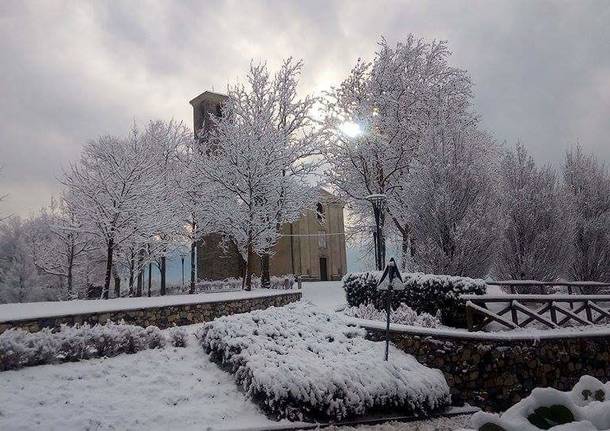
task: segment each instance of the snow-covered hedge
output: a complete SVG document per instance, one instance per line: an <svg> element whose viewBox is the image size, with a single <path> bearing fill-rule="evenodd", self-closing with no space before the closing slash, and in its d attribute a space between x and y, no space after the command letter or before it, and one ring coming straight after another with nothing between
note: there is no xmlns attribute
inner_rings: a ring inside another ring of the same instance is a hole
<svg viewBox="0 0 610 431"><path fill-rule="evenodd" d="M376 290L377 283L383 272L375 271L368 272L346 273L342 279L343 287L345 291L347 304L351 307L357 307L364 304L375 304L378 300L379 294ZM400 294L395 294L395 297L400 304L402 297ZM379 308L383 307L379 304Z"/></svg>
<svg viewBox="0 0 610 431"><path fill-rule="evenodd" d="M201 293L228 290L241 290L243 283L241 278L229 278L222 280L202 280L196 283L195 288L195 293ZM283 290L292 289L296 280L293 275L284 275L282 276L270 276L270 289ZM256 277L252 279L252 288L261 288L261 279Z"/></svg>
<svg viewBox="0 0 610 431"><path fill-rule="evenodd" d="M481 412L475 414L472 419L472 423L477 431L536 431L540 430L567 431L589 431L610 430L610 383L603 383L591 376L583 376L571 391L564 392L551 388L535 388L530 395L516 404L501 415Z"/></svg>
<svg viewBox="0 0 610 431"><path fill-rule="evenodd" d="M186 345L186 334L183 329L173 328L163 332L155 326L143 327L121 323L117 324L110 321L102 325L63 326L57 331L46 328L38 332L31 333L20 329L9 329L0 335L0 371L36 365L74 361L98 357L111 357L123 353L135 353L142 350L164 347L168 342L172 345L178 347Z"/></svg>
<svg viewBox="0 0 610 431"><path fill-rule="evenodd" d="M390 319L392 323L405 325L426 327L433 328L442 326L439 318L428 313L423 313L419 314L414 310L405 304L400 304L390 315ZM349 307L344 310L344 314L356 318L370 320L386 321L386 312L377 308L371 303L367 304L362 304L357 307Z"/></svg>
<svg viewBox="0 0 610 431"><path fill-rule="evenodd" d="M440 371L427 368L400 350L392 348L389 362L382 361L384 344L366 340L362 329L347 326L338 315L327 315L310 304L296 303L288 306L223 317L204 325L197 334L206 352L210 353L213 360L235 375L236 382L272 417L294 420L323 419L338 420L380 410L395 409L403 414L424 414L447 405L450 400L448 385Z"/></svg>
<svg viewBox="0 0 610 431"><path fill-rule="evenodd" d="M405 290L393 292L392 297L392 308L397 309L401 303L405 303L419 313L440 314L441 322L447 326L465 327L465 302L459 298L462 294L484 294L486 290L486 284L484 280L453 276L416 273L402 273L405 286ZM376 291L377 282L382 274L378 271L351 273L344 275L343 284L348 304L353 307L363 304L372 304L379 309L383 308L385 291Z"/></svg>

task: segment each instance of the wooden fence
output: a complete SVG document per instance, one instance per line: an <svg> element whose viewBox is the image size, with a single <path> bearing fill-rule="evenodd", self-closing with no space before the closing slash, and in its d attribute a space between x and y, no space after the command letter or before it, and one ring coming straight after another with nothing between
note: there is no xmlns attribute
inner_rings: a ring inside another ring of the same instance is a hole
<svg viewBox="0 0 610 431"><path fill-rule="evenodd" d="M534 322L540 323L549 328L558 328L570 323L574 323L582 325L593 325L603 322L610 317L610 295L543 295L509 294L507 295L464 295L460 297L466 301L466 317L469 331L483 330L490 322L495 322L509 329L523 328ZM475 316L481 318L475 320Z"/></svg>
<svg viewBox="0 0 610 431"><path fill-rule="evenodd" d="M564 281L555 281L549 282L533 280L506 280L502 281L492 281L486 282L487 285L498 286L508 290L513 294L522 293L518 291L534 288L538 288L541 294L546 289L553 287L566 287L569 294L577 293L584 294L603 294L610 293L610 283L587 281L578 281L574 282Z"/></svg>

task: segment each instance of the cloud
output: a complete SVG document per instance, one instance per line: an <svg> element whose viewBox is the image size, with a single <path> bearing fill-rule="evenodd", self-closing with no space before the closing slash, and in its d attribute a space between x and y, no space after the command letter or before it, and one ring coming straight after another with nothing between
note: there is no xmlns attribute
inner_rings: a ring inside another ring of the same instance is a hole
<svg viewBox="0 0 610 431"><path fill-rule="evenodd" d="M392 42L404 39L409 32L430 39L447 39L453 52L452 63L468 70L475 83L476 105L485 126L499 141L523 141L538 161L559 164L566 148L577 142L610 163L610 29L610 4L604 1L480 1L458 2L436 1L390 1L381 3L364 1L248 1L169 2L153 1L97 2L67 1L40 2L0 1L0 53L3 59L0 74L0 167L0 194L10 193L2 211L25 215L43 205L60 188L56 180L68 162L77 158L82 144L102 134L125 134L134 120L140 123L156 118L183 120L190 125L192 118L188 100L211 87L220 91L244 74L251 59L266 61L273 68L287 55L303 58L306 66L302 81L304 91L319 91L339 82L358 57L371 58L381 34Z"/></svg>

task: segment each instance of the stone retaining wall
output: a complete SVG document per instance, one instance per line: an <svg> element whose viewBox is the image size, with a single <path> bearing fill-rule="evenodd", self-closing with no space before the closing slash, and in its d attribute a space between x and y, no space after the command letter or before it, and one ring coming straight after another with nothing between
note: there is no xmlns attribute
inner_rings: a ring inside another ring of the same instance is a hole
<svg viewBox="0 0 610 431"><path fill-rule="evenodd" d="M0 323L0 333L10 328L21 328L32 332L36 332L43 328L58 328L63 324L72 325L86 323L92 324L103 323L109 320L117 322L123 319L126 323L144 326L154 325L162 329L173 326L187 325L209 321L221 316L247 312L254 310L267 308L271 306L281 306L301 300L302 294L299 290L267 296L260 296L210 302L206 302L150 307L135 309L67 315L21 320L6 321Z"/></svg>
<svg viewBox="0 0 610 431"><path fill-rule="evenodd" d="M594 376L603 381L610 380L610 336L544 339L540 340L480 340L453 338L445 336L425 336L396 331L391 331L391 339L395 346L412 355L422 364L439 369L443 372L451 389L453 404L460 405L465 402L492 411L503 411L530 393L533 388L549 386L562 390L570 390L582 375L586 374ZM375 328L367 328L369 338L376 340L385 340L385 331Z"/></svg>

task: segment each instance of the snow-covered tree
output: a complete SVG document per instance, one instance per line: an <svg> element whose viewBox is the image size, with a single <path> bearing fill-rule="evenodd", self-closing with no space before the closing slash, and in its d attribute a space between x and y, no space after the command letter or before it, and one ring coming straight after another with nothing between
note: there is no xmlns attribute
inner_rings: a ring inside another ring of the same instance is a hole
<svg viewBox="0 0 610 431"><path fill-rule="evenodd" d="M330 167L327 172L330 182L348 203L351 211L359 220L357 224L368 230L371 207L366 196L383 193L387 198L387 207L380 220L383 226L388 215L403 241L403 262L408 252L412 229L406 215L410 201L403 188L404 178L418 152L426 152L430 134L437 127L439 109L450 104L453 110L443 109L443 114L465 113L471 94L471 82L465 72L448 64L449 51L445 42L426 42L410 34L405 42L392 47L382 38L372 63L359 60L343 83L331 91L325 103L325 129L328 137L325 154Z"/></svg>
<svg viewBox="0 0 610 431"><path fill-rule="evenodd" d="M59 199L53 199L48 207L43 208L38 216L31 218L28 222L27 241L33 261L37 268L46 274L58 277L61 285L65 284L67 297L73 297L74 292L73 288L75 272L84 262L83 260L95 247L91 237L81 231L74 214L66 204L64 197L60 195Z"/></svg>
<svg viewBox="0 0 610 431"><path fill-rule="evenodd" d="M501 241L498 247L498 257L494 272L500 277L506 279L531 279L549 281L555 280L559 277L565 275L569 262L573 240L571 208L554 170L549 166L538 168L524 146L518 143L514 150L507 150L501 161L499 196L503 221Z"/></svg>
<svg viewBox="0 0 610 431"><path fill-rule="evenodd" d="M574 254L570 268L570 276L576 280L610 281L610 174L607 167L601 163L592 155L585 154L580 147L567 152L563 171L565 184L569 191L574 207L575 214L574 219L575 238L574 245Z"/></svg>
<svg viewBox="0 0 610 431"><path fill-rule="evenodd" d="M312 103L311 99L297 100L295 94L302 63L295 63L290 59L285 61L279 73L272 78L265 65L252 65L247 78L248 85L237 84L228 88L228 98L222 109L222 117L214 118L214 126L203 141L197 168L200 175L207 180L213 192L210 212L215 216L214 225L218 232L236 244L246 264L244 283L246 289L250 289L254 255L269 255L280 237L280 226L284 223L295 221L305 209L313 205L317 191L306 182L317 164L311 157L316 153L315 147L316 137L310 129L309 111Z"/></svg>
<svg viewBox="0 0 610 431"><path fill-rule="evenodd" d="M190 270L189 293L194 293L196 280L196 249L198 241L203 241L206 234L213 232L213 222L215 218L211 212L210 202L213 197L212 188L207 179L198 173L198 158L206 155L198 153L201 149L198 143L193 138L178 149L179 167L177 173L177 184L176 191L178 195L177 204L184 223L186 227L183 232L184 239L188 244L190 255Z"/></svg>
<svg viewBox="0 0 610 431"><path fill-rule="evenodd" d="M497 173L498 148L489 136L473 127L462 129L448 128L437 134L428 146L425 154L420 155L410 170L408 178L404 182L404 193L408 200L409 208L405 217L413 224L416 246L413 258L416 269L430 273L477 277L485 277L493 263L498 217L495 180Z"/></svg>
<svg viewBox="0 0 610 431"><path fill-rule="evenodd" d="M115 251L128 242L134 243L136 237L145 242L151 235L149 229L153 221L158 219L164 214L159 214L157 200L163 197L163 179L159 174L159 159L158 154L150 152L146 143L135 130L128 138L122 139L107 136L91 142L84 147L79 162L71 165L62 182L67 188L66 203L75 217L82 232L95 236L103 245L106 251L106 267L102 298L108 298Z"/></svg>
<svg viewBox="0 0 610 431"><path fill-rule="evenodd" d="M44 281L39 275L35 266L26 241L26 233L27 227L19 217L11 217L0 224L0 303L11 303L16 302L39 301L45 299L52 299L52 292L44 288Z"/></svg>
<svg viewBox="0 0 610 431"><path fill-rule="evenodd" d="M166 290L166 258L179 247L187 229L183 212L184 207L182 203L183 195L180 188L181 168L179 154L183 149L192 146L192 132L181 122L172 121L167 122L161 121L153 121L148 124L141 138L143 142L143 147L158 160L156 174L161 182L159 187L150 192L157 194L149 198L149 204L155 207L156 217L152 220L146 220L148 224L145 229L148 233L149 255L154 258L159 268L161 277L160 294L165 296ZM137 266L137 274L141 275L143 270L146 244L142 243L134 256L137 256ZM141 294L141 282L138 281L138 295ZM150 245L150 238L154 239Z"/></svg>

